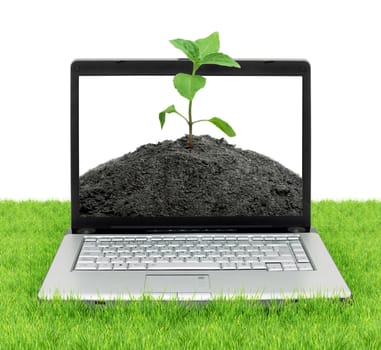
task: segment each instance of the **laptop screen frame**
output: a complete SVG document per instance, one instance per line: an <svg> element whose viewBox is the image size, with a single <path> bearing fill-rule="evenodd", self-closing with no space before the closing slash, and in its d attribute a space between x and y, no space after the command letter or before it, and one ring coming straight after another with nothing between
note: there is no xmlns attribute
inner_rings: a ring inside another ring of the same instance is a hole
<svg viewBox="0 0 381 350"><path fill-rule="evenodd" d="M262 232L271 231L280 232L293 228L304 231L310 231L311 154L311 129L310 64L304 60L236 60L241 65L241 69L235 69L213 65L207 65L200 68L199 74L207 76L302 76L302 149L303 215L299 216L253 216L183 217L85 217L80 215L79 189L79 76L99 76L144 75L148 76L163 75L174 75L180 72L192 72L192 64L189 60L179 59L177 60L74 60L71 65L71 206L72 232L97 232L107 230L124 231L128 230L158 232L171 230L175 231L204 230L233 230L237 232Z"/></svg>

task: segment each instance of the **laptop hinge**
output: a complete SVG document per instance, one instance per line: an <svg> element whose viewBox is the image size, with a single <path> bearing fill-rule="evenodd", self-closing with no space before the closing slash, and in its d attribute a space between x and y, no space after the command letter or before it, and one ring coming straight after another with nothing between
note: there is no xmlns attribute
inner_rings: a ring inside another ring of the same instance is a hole
<svg viewBox="0 0 381 350"><path fill-rule="evenodd" d="M86 228L81 228L77 230L77 233L80 234L92 234L96 232L97 231L93 228L92 228L84 227Z"/></svg>
<svg viewBox="0 0 381 350"><path fill-rule="evenodd" d="M288 231L292 233L297 233L306 232L306 229L303 227L290 227L289 226Z"/></svg>

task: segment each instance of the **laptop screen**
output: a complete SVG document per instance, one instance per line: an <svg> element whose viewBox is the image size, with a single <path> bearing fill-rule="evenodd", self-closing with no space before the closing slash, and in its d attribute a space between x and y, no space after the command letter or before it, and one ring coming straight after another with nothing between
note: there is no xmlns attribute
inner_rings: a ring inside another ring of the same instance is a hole
<svg viewBox="0 0 381 350"><path fill-rule="evenodd" d="M173 75L79 75L78 83L79 217L163 218L168 217L241 217L303 216L303 128L303 76L295 75L207 76L205 87L198 91L191 103L179 94L173 83ZM162 126L158 114L170 106L175 106L165 116L165 121ZM190 140L190 113L192 121L192 139Z"/></svg>

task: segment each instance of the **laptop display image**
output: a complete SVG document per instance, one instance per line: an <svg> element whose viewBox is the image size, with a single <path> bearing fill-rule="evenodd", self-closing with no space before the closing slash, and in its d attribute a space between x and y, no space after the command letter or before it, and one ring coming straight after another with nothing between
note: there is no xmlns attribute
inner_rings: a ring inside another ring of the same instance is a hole
<svg viewBox="0 0 381 350"><path fill-rule="evenodd" d="M189 102L173 91L172 76L84 76L79 78L79 112L80 214L86 216L180 216L301 216L303 211L302 188L302 76L209 76L205 87L194 100L193 119L212 118L215 114L229 120L237 135L229 138L211 123L194 124L193 148L187 147L187 126L183 120L175 115L168 115L165 127L161 130L157 113L172 101L186 111Z"/></svg>
<svg viewBox="0 0 381 350"><path fill-rule="evenodd" d="M91 300L133 299L148 294L160 299L208 300L216 296L233 297L241 294L262 300L321 296L347 298L351 293L310 220L310 153L310 67L307 61L267 61L239 60L242 69L212 66L203 67L200 72L208 81L189 106L189 101L178 94L173 86L174 74L191 71L190 62L182 60L129 60L123 61L74 61L71 67L71 140L72 226L66 234L39 293L40 298L51 298L55 295ZM231 129L230 136L214 124L212 118L222 118ZM194 119L192 146L189 145L188 126L184 119L190 115ZM177 113L167 113L164 126L159 119L159 113L172 104Z"/></svg>

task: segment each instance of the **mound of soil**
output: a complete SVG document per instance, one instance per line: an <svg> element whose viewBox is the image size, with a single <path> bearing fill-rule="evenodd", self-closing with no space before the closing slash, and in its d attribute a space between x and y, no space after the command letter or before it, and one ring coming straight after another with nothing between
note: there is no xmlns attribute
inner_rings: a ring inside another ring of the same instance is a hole
<svg viewBox="0 0 381 350"><path fill-rule="evenodd" d="M135 151L96 167L80 177L80 214L86 216L235 216L302 215L302 178L279 163L265 156L249 150L243 150L228 143L223 139L216 139L206 135L202 136L194 136L192 150L186 147L188 137L185 136L174 141L168 140L155 144L147 144L140 147Z"/></svg>

